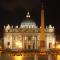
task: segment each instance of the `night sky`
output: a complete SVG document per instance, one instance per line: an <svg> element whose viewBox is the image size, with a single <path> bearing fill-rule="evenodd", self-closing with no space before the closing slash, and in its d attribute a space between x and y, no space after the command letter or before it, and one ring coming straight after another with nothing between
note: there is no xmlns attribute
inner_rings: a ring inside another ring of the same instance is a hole
<svg viewBox="0 0 60 60"><path fill-rule="evenodd" d="M21 21L25 19L25 14L26 16L27 11L30 11L31 16L32 20L34 20L39 27L40 25L40 16L41 4L41 0L0 0L0 32L1 32L3 25L11 24L12 25L20 25ZM44 4L45 16L45 25L53 24L51 25L55 26L55 31L56 35L60 35L60 1L58 0L42 0ZM1 34L0 33L0 35L1 35Z"/></svg>

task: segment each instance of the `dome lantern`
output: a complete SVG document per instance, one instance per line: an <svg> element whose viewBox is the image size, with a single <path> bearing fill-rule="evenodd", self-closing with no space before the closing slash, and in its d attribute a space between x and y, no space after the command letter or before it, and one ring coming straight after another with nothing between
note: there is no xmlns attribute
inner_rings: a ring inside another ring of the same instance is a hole
<svg viewBox="0 0 60 60"><path fill-rule="evenodd" d="M30 18L30 14L28 10L26 17L26 18Z"/></svg>

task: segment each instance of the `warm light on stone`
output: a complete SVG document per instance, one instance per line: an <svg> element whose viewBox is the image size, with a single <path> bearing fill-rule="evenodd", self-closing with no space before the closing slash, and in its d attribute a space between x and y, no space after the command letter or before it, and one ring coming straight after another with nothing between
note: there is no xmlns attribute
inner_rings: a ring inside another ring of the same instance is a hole
<svg viewBox="0 0 60 60"><path fill-rule="evenodd" d="M16 47L18 48L22 48L22 42L18 41L16 43Z"/></svg>
<svg viewBox="0 0 60 60"><path fill-rule="evenodd" d="M45 29L44 24L44 9L42 9L41 12L41 25L39 29L36 24L33 20L34 19L29 18L30 16L29 12L28 11L27 15L26 19L25 19L21 22L20 27L17 25L14 27L13 25L9 25L9 23L6 27L4 24L4 34L3 32L4 36L3 38L4 42L3 40L4 44L4 49L8 48L13 49L17 49L17 50L22 48L25 49L30 49L28 50L33 49L31 50L36 49L40 50L40 49L44 51L44 49L48 49L47 50L51 48L54 48L55 40L56 40L54 30L54 26L50 25L48 27L47 25Z"/></svg>
<svg viewBox="0 0 60 60"><path fill-rule="evenodd" d="M60 44L57 44L56 47L56 49L60 49Z"/></svg>

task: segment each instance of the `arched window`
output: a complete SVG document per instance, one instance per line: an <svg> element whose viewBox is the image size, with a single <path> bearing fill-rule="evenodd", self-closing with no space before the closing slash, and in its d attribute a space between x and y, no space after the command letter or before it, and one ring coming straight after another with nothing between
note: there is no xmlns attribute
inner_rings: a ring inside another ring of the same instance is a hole
<svg viewBox="0 0 60 60"><path fill-rule="evenodd" d="M10 43L11 42L7 42L7 46L9 47Z"/></svg>
<svg viewBox="0 0 60 60"><path fill-rule="evenodd" d="M33 43L33 50L35 47L35 43Z"/></svg>
<svg viewBox="0 0 60 60"><path fill-rule="evenodd" d="M28 45L28 48L31 49L31 45Z"/></svg>
<svg viewBox="0 0 60 60"><path fill-rule="evenodd" d="M10 42L8 42L7 44L9 47L10 43Z"/></svg>

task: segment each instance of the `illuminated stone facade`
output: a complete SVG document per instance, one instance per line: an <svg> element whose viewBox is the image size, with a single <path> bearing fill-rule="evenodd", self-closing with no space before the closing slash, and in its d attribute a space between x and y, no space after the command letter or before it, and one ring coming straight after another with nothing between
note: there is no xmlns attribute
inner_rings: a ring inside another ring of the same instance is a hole
<svg viewBox="0 0 60 60"><path fill-rule="evenodd" d="M40 34L41 30L40 32L41 27L39 28L37 27L34 21L30 19L30 16L29 11L26 16L26 19L22 21L20 26L16 26L14 27L9 25L9 24L6 26L4 26L4 48L7 49L5 48L16 49L40 49L40 37L41 39ZM53 48L54 48L55 43L55 39L54 26L48 25L50 26L46 26L45 31L45 44L46 42L45 46L46 44L46 49Z"/></svg>

